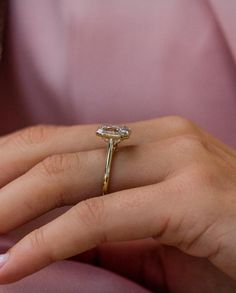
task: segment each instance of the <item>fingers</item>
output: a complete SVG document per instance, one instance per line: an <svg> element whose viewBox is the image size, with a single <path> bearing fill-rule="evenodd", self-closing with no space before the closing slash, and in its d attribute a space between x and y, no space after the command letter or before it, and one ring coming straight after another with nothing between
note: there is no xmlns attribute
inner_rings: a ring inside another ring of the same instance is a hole
<svg viewBox="0 0 236 293"><path fill-rule="evenodd" d="M0 186L3 186L14 179L23 174L39 162L51 155L60 153L73 152L94 149L104 146L101 141L95 135L96 125L64 127L38 125L40 126L31 127L18 131L5 137L0 141L1 163L0 182Z"/></svg>
<svg viewBox="0 0 236 293"><path fill-rule="evenodd" d="M144 238L161 233L166 226L175 204L166 205L167 198L172 196L161 183L158 187L156 185L148 186L127 190L102 197L96 198L81 202L73 207L64 214L46 225L32 232L25 237L13 247L9 251L10 255L9 259L0 271L0 283L12 282L34 272L55 261L72 256L92 248L101 243L114 241L129 240Z"/></svg>
<svg viewBox="0 0 236 293"><path fill-rule="evenodd" d="M193 243L192 239L200 240L199 235L203 235L202 231L205 231L205 220L203 216L205 211L201 212L202 204L198 204L191 199L187 199L186 194L180 192L179 188L169 180L161 183L117 192L107 195L101 197L93 198L80 202L58 218L34 231L24 237L14 246L9 251L9 256L8 260L0 270L0 283L5 283L15 281L35 272L55 261L61 260L91 249L103 243L123 241L128 241L158 236L162 240L164 244L175 245L188 239L189 243ZM197 224L200 217L202 223ZM204 245L209 248L208 242Z"/></svg>
<svg viewBox="0 0 236 293"><path fill-rule="evenodd" d="M0 171L0 188L28 171L38 163L55 154L61 154L93 150L101 148L106 148L105 142L94 134L99 124L90 124L90 125L69 126L69 127L59 126L47 126L41 125L34 127L30 127L1 138L0 143L1 160ZM202 136L201 131L191 122L181 117L175 116L158 118L132 123L125 123L133 130L130 138L122 142L122 146L128 146L146 144L179 136L188 134L192 134Z"/></svg>
<svg viewBox="0 0 236 293"><path fill-rule="evenodd" d="M91 125L61 126L48 126L42 125L26 128L1 138L0 141L1 165L0 174L0 187L5 185L27 171L45 158L54 154L69 153L83 151L107 147L103 140L94 134L99 124L89 124ZM156 141L178 135L191 133L197 129L192 123L181 117L165 117L157 119L153 119L132 123L126 123L132 130L131 137L127 140L122 142L122 146L138 145Z"/></svg>
<svg viewBox="0 0 236 293"><path fill-rule="evenodd" d="M0 233L5 233L14 228L54 208L66 205L73 205L86 198L101 195L106 153L105 149L92 150L94 151L54 155L41 162L28 172L15 180L0 190L1 207L0 220ZM179 157L173 158L171 147L167 148L166 144L158 143L150 143L145 145L124 147L120 148L116 153L114 157L110 182L110 192L141 186L152 184L163 180L173 171L175 160L178 159L182 165L185 161ZM20 210L20 213L15 213L12 218L12 211Z"/></svg>
<svg viewBox="0 0 236 293"><path fill-rule="evenodd" d="M5 233L30 220L54 208L66 205L73 205L86 198L101 195L106 155L106 149L96 149L98 150L86 151L75 153L59 154L48 157L23 175L4 187L0 191L0 196L2 209L0 215L0 233ZM158 183L159 182L176 175L189 165L194 163L199 164L199 161L209 160L209 155L204 149L199 141L194 138L185 137L183 138L173 138L153 143L144 144L137 146L130 146L118 148L113 160L109 191L110 192ZM21 212L11 216L13 210L21 210Z"/></svg>
<svg viewBox="0 0 236 293"><path fill-rule="evenodd" d="M102 196L81 201L66 212L51 222L28 234L9 250L9 258L0 270L0 283L13 282L37 271L55 261L64 259L91 249L103 243L143 239L151 237L159 239L161 243L175 246L192 255L206 257L215 251L217 245L213 240L214 236L211 230L219 216L218 207L209 195L209 189L202 190L197 194L190 193L194 189L193 181L186 181L185 185L190 188L181 188L183 180L188 178L184 176L180 181L175 178L169 179L160 183L125 190Z"/></svg>

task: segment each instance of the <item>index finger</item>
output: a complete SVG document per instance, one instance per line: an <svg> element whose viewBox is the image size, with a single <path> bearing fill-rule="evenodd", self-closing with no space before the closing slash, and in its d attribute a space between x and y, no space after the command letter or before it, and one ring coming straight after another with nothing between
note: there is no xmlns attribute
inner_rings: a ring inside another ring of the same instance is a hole
<svg viewBox="0 0 236 293"><path fill-rule="evenodd" d="M0 282L1 284L15 281L35 272L55 261L64 259L88 250L102 243L107 242L130 240L145 238L158 234L163 230L173 209L173 204L165 204L168 199L168 191L164 192L164 183L157 184L121 191L101 197L94 198L80 202L65 213L51 222L33 231L22 239L14 246L9 251L9 259L0 270Z"/></svg>

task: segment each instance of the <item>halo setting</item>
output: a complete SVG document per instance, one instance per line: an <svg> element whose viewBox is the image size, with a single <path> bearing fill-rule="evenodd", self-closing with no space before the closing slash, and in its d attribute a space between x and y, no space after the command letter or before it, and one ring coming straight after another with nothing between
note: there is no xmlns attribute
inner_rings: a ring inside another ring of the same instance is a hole
<svg viewBox="0 0 236 293"><path fill-rule="evenodd" d="M119 143L121 141L125 139L128 139L131 133L131 129L126 126L122 125L121 126L117 125L105 124L107 125L102 125L97 129L96 134L100 137L101 137L106 141L112 139L113 139L115 143Z"/></svg>

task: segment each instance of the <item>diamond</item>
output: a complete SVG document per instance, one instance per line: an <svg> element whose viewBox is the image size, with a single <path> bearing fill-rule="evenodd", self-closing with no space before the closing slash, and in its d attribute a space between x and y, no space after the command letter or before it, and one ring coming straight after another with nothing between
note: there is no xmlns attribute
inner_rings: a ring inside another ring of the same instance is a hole
<svg viewBox="0 0 236 293"><path fill-rule="evenodd" d="M129 138L129 137L131 133L131 129L124 125L118 126L120 125L114 125L108 124L106 125L102 125L97 129L96 134L106 140L113 139L117 141L118 142L125 139Z"/></svg>

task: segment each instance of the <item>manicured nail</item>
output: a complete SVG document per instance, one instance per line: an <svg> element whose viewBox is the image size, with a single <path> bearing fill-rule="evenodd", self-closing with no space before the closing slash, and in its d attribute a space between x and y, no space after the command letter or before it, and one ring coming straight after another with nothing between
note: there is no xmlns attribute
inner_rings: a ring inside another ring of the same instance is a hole
<svg viewBox="0 0 236 293"><path fill-rule="evenodd" d="M0 254L0 268L6 263L9 257L9 253L4 253L6 254Z"/></svg>

